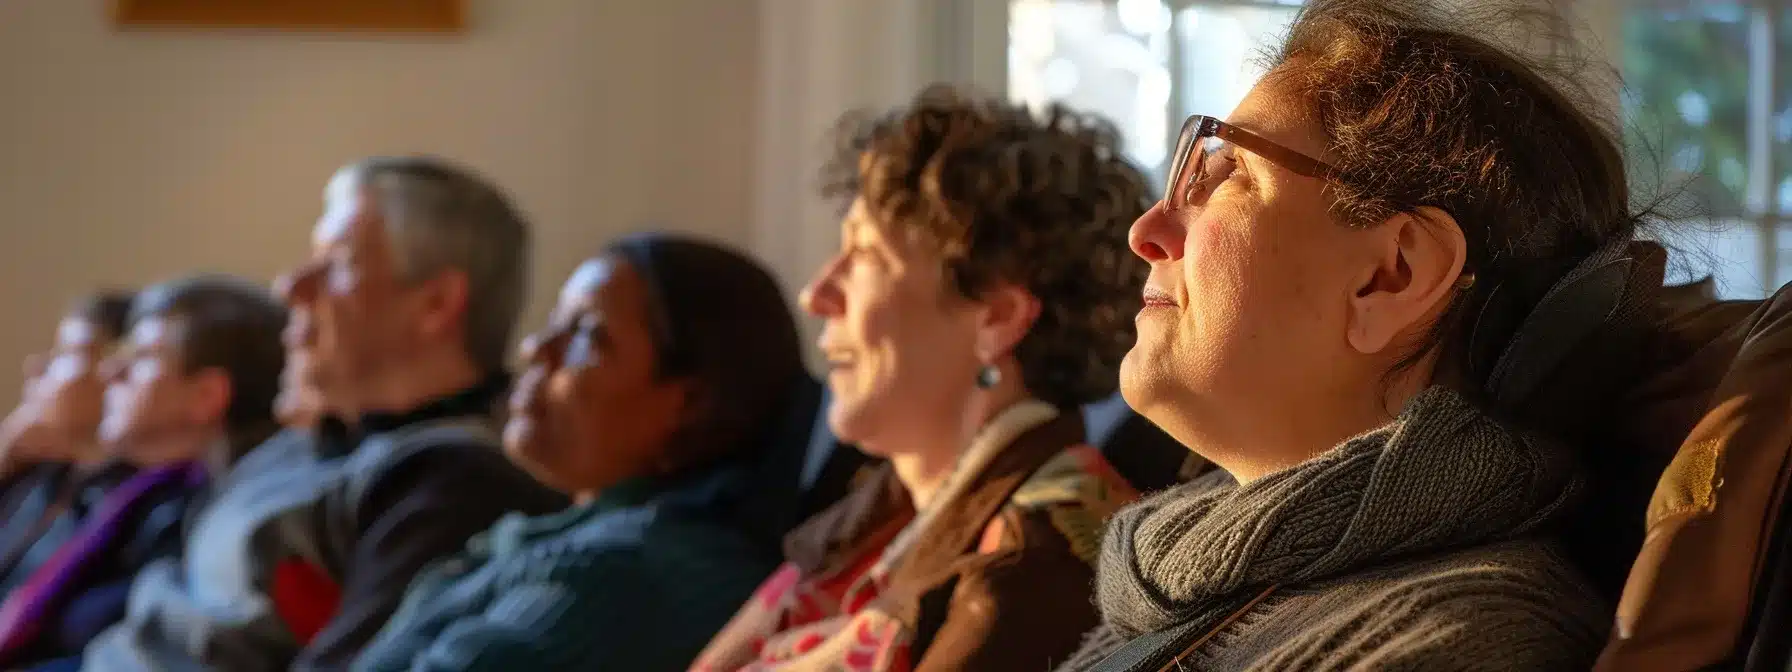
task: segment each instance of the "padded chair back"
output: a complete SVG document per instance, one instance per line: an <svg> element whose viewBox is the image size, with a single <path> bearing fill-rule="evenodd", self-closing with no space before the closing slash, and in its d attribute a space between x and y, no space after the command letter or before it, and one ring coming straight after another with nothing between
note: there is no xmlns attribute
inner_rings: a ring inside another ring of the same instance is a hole
<svg viewBox="0 0 1792 672"><path fill-rule="evenodd" d="M831 394L825 385L821 385L815 406L810 417L810 432L800 484L799 522L819 513L844 497L857 482L858 477L878 460L867 455L852 445L840 442L830 429L827 418Z"/></svg>
<svg viewBox="0 0 1792 672"><path fill-rule="evenodd" d="M1669 456L1646 507L1644 535L1618 604L1615 626L1596 670L1691 670L1720 665L1730 668L1784 671L1788 630L1786 495L1792 447L1792 289L1791 285L1764 302L1719 302L1691 288L1664 296L1665 335L1654 350L1645 381L1623 400L1622 431L1610 437L1617 445L1637 447L1643 465L1654 455Z"/></svg>
<svg viewBox="0 0 1792 672"><path fill-rule="evenodd" d="M1792 669L1792 499L1782 493L1770 545L1765 554L1761 579L1756 582L1750 617L1742 635L1748 649L1739 653L1743 670L1754 671L1772 670L1776 672Z"/></svg>
<svg viewBox="0 0 1792 672"><path fill-rule="evenodd" d="M775 421L764 439L764 447L755 464L747 465L748 480L743 485L733 516L740 526L776 547L792 527L806 517L803 488L805 468L809 455L817 407L823 394L823 386L805 373L784 392L786 400L781 418Z"/></svg>

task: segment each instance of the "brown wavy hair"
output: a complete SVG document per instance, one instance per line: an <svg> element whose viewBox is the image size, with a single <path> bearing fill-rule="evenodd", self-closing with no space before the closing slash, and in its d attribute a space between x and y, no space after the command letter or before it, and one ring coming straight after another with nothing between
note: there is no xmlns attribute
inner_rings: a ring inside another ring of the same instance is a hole
<svg viewBox="0 0 1792 672"><path fill-rule="evenodd" d="M838 123L834 155L824 169L824 194L846 205L860 198L875 221L893 233L932 247L944 257L947 280L963 297L974 298L997 281L1024 286L1041 301L1041 314L1015 351L1026 387L1037 397L1065 409L1106 397L1116 389L1119 363L1135 341L1134 323L1148 266L1129 250L1128 227L1157 201L1145 175L1124 156L1121 135L1109 121L1054 105L1038 113L1001 99L976 97L949 86L926 88L908 104L882 114L850 113Z"/></svg>
<svg viewBox="0 0 1792 672"><path fill-rule="evenodd" d="M1519 324L1563 274L1612 240L1630 240L1654 210L1654 204L1634 210L1614 110L1602 110L1598 61L1584 50L1561 14L1523 2L1485 1L1466 8L1428 0L1311 0L1300 10L1280 51L1272 58L1270 76L1302 99L1327 135L1334 173L1328 186L1334 215L1350 226L1373 226L1398 213L1416 214L1426 206L1452 214L1465 235L1468 249L1464 272L1477 276L1473 289L1459 294L1423 345L1395 370L1406 369L1432 351L1441 351L1440 372L1459 380L1465 392L1477 392Z"/></svg>

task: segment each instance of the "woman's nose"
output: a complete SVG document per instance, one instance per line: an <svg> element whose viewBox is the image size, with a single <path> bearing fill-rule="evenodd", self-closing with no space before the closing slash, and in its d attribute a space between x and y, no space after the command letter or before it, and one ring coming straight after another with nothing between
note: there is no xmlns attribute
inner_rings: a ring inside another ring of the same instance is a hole
<svg viewBox="0 0 1792 672"><path fill-rule="evenodd" d="M843 299L835 280L840 259L836 257L823 266L816 275L799 293L798 303L805 312L818 317L827 317L839 314L843 307Z"/></svg>
<svg viewBox="0 0 1792 672"><path fill-rule="evenodd" d="M1166 212L1162 201L1138 218L1129 229L1129 245L1136 255L1149 262L1174 261L1182 257L1187 228L1183 220L1184 214Z"/></svg>

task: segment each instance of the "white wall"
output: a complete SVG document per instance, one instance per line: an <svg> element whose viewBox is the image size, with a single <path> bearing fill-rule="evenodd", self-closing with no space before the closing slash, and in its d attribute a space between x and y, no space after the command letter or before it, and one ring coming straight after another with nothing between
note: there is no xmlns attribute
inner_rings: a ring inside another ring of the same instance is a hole
<svg viewBox="0 0 1792 672"><path fill-rule="evenodd" d="M838 219L834 206L821 200L817 192L820 164L828 157L827 133L844 110L898 104L925 82L923 30L922 0L762 0L759 40L763 90L777 93L761 97L755 159L755 244L767 259L782 271L787 286L793 293L836 247Z"/></svg>
<svg viewBox="0 0 1792 672"><path fill-rule="evenodd" d="M759 40L762 94L758 118L754 190L754 247L782 275L792 296L838 246L838 205L822 201L817 192L820 165L828 156L827 137L836 120L846 111L865 108L876 109L903 103L929 82L958 82L1000 96L1005 86L1005 41L982 39L989 35L1006 35L1006 0L760 0ZM814 335L816 321L804 320L805 332Z"/></svg>
<svg viewBox="0 0 1792 672"><path fill-rule="evenodd" d="M134 285L195 269L229 271L266 279L303 256L324 181L337 165L367 153L426 152L456 158L481 170L509 189L536 223L536 297L527 323L538 324L560 282L577 261L613 235L654 221L750 245L758 80L758 3L746 0L475 0L470 34L452 38L369 38L201 33L119 33L108 25L105 2L78 0L0 0L0 303L9 327L0 331L0 403L11 405L18 380L11 362L48 343L53 321L68 299L98 284Z"/></svg>

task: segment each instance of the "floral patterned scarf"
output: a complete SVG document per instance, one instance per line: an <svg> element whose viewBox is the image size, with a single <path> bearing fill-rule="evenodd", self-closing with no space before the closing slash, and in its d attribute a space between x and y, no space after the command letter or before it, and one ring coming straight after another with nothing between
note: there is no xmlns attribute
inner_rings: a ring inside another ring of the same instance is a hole
<svg viewBox="0 0 1792 672"><path fill-rule="evenodd" d="M809 672L844 670L852 672L907 672L913 668L910 626L886 610L880 599L888 589L890 575L923 536L940 511L953 506L974 479L1002 449L1024 433L1056 418L1058 411L1044 402L1026 401L1010 407L985 426L971 442L954 471L927 507L911 518L901 517L885 522L863 538L843 565L808 577L798 565L789 562L761 586L750 601L719 634L691 667L692 672Z"/></svg>

